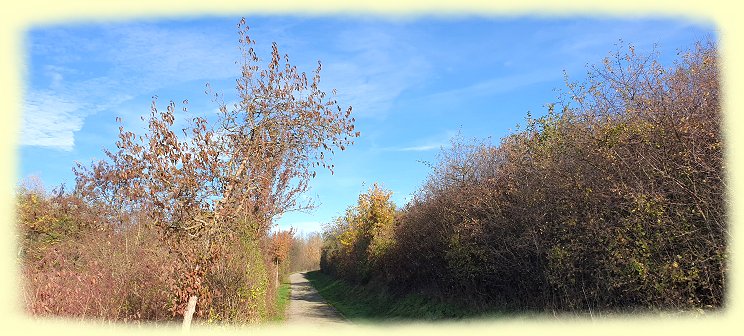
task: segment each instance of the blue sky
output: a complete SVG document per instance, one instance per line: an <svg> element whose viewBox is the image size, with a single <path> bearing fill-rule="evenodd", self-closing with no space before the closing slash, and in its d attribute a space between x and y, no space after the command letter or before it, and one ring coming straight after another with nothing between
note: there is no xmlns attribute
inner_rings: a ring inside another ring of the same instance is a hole
<svg viewBox="0 0 744 336"><path fill-rule="evenodd" d="M352 16L246 16L259 56L268 56L272 40L301 69L310 73L319 59L323 64L321 87L328 91L336 87L340 105L353 107L358 129L363 133L354 146L334 156L335 174L323 173L313 180L307 196L315 198L318 208L310 213L290 213L277 220L280 228L294 227L303 232L317 231L355 201L374 181L393 191L396 204L401 207L425 180L430 168L421 162L434 162L438 152L458 131L464 138L492 138L495 143L523 120L528 111L537 116L545 112L544 105L556 101L558 89L564 87L563 70L574 80L581 80L586 71L585 65L599 63L620 40L634 44L641 53L649 52L655 42L664 62L674 59L678 51L692 47L695 41L718 38L715 26L679 19L660 18L652 19L492 17L417 17L404 19ZM19 180L33 174L41 178L48 188L63 183L75 185L71 169L77 161L85 163L104 158L102 147L112 147L118 132L115 117L121 117L128 128L140 127L139 115L148 114L152 96L159 96L159 106L188 99L190 113L212 115L218 107L204 92L206 82L224 95L227 102L234 100L233 83L239 73L235 62L238 58L236 25L240 17L200 17L175 19L78 23L32 27L26 34L24 109L19 137Z"/></svg>

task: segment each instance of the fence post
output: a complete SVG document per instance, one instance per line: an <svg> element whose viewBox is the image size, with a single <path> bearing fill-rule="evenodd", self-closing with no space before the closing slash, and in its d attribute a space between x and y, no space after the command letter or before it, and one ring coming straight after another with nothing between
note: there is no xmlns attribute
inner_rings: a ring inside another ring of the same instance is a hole
<svg viewBox="0 0 744 336"><path fill-rule="evenodd" d="M189 299L186 309L184 313L184 317L182 327L182 331L187 331L189 330L193 314L194 314L197 301L198 297L196 296L191 296Z"/></svg>

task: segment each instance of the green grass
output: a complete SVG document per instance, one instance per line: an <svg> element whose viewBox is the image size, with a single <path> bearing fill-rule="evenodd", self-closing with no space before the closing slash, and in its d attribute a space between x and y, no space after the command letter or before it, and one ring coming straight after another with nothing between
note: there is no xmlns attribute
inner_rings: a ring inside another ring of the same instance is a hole
<svg viewBox="0 0 744 336"><path fill-rule="evenodd" d="M286 310L288 306L290 299L291 290L291 286L289 282L283 282L279 287L277 293L277 310L275 315L270 320L274 322L284 321L286 317Z"/></svg>
<svg viewBox="0 0 744 336"><path fill-rule="evenodd" d="M322 273L319 271L307 272L307 278L325 300L338 310L347 318L355 322L410 321L455 320L472 317L484 318L501 316L497 313L481 311L465 304L458 304L414 294L398 297L389 293L382 287L371 285L364 286L351 284L347 282Z"/></svg>

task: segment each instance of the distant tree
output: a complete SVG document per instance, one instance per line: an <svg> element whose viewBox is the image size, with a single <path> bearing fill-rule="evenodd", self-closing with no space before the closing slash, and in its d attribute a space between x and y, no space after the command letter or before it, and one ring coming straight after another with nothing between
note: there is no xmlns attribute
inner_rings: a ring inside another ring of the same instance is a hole
<svg viewBox="0 0 744 336"><path fill-rule="evenodd" d="M292 241L292 247L290 253L290 272L304 271L311 270L315 270L319 268L321 248L323 243L321 235L318 233L312 233L306 236L299 235L294 237Z"/></svg>
<svg viewBox="0 0 744 336"><path fill-rule="evenodd" d="M271 235L271 241L270 256L273 261L275 270L275 285L278 286L280 278L280 271L282 268L285 270L289 269L286 264L291 263L290 256L290 250L291 250L295 232L293 228L289 230L284 230L276 232Z"/></svg>
<svg viewBox="0 0 744 336"><path fill-rule="evenodd" d="M366 280L374 269L378 269L384 255L394 243L395 215L396 208L391 199L392 193L382 188L375 183L367 192L359 196L357 204L348 208L344 217L337 218L333 224L326 229L325 257L321 261L321 268L329 272L339 271L351 278L358 280ZM335 270L328 270L329 266Z"/></svg>

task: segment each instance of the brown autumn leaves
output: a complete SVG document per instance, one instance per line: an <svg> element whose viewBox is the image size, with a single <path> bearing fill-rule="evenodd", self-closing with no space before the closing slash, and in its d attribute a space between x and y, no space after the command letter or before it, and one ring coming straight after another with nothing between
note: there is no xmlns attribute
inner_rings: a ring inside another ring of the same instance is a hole
<svg viewBox="0 0 744 336"><path fill-rule="evenodd" d="M264 64L255 51L243 18L238 24L241 74L236 83L238 102L228 107L219 94L213 94L220 111L214 119L189 114L186 100L180 108L172 101L162 110L154 97L150 115L146 118L147 130L142 134L120 127L116 150L105 150L107 159L85 166L80 164L75 168L76 184L74 192L66 197L80 200L74 210L39 218L33 206L19 207L20 211L34 212L21 215L21 230L24 234L24 255L39 255L26 260L26 300L31 313L132 320L143 319L161 320L181 315L189 296L198 296L197 316L210 320L253 321L271 318L279 279L278 270L290 255L293 231L270 234L273 218L285 212L308 207L299 197L320 168L333 172L332 155L338 150L344 150L360 133L355 129L350 107L343 109L319 87L321 65L309 76L291 64L287 55L281 55L276 44L272 45L270 60ZM105 286L116 290L88 289L89 293L99 292L104 297L88 298L88 302L107 309L79 309L80 303L57 297L54 288L63 293L65 286L82 287L69 282L70 273L87 287ZM52 227L36 232L40 222L78 222L75 209L82 214L95 211L97 215L83 231L51 237ZM124 251L104 251L71 243L75 238L95 242L94 235L103 244L127 242ZM23 191L19 202L55 202L43 196L32 198ZM189 126L181 129L176 128L176 116L190 118ZM148 270L137 267L139 261L160 273L141 279ZM103 279L102 274L118 274L125 279Z"/></svg>
<svg viewBox="0 0 744 336"><path fill-rule="evenodd" d="M212 236L244 230L255 238L266 235L274 216L306 206L298 202L298 196L307 189L309 181L320 167L333 170L329 155L338 149L343 150L360 134L355 131L350 107L344 111L318 87L320 79L320 62L311 79L291 65L287 56L281 56L276 45L272 45L271 59L266 68L262 69L243 19L239 25L242 60L242 75L237 81L236 87L240 101L230 108L220 101L219 116L213 124L203 117L194 117L191 126L180 130L173 130L177 105L171 101L163 112L158 110L154 101L148 121L148 132L142 137L121 127L116 152L105 152L110 159L93 165L90 169L80 166L76 170L77 188L87 199L104 201L123 209L146 209L152 216L152 224L160 227L172 234L199 237L207 241Z"/></svg>

